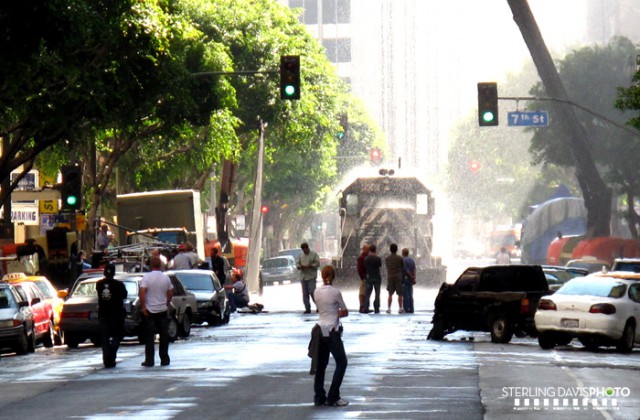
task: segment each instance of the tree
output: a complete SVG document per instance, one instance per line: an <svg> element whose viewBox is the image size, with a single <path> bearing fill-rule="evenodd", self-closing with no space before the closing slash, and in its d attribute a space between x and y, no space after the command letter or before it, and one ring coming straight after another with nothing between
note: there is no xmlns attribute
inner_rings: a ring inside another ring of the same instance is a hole
<svg viewBox="0 0 640 420"><path fill-rule="evenodd" d="M607 45L601 46L597 45L584 47L573 51L558 62L559 75L570 97L577 103L613 121L623 123L628 116L614 107L618 87L628 83L629 77L627 66L630 57L635 57L636 49L632 42L625 38L618 37L611 40ZM624 194L626 203L633 203L640 192L639 170L630 157L640 153L640 137L632 135L628 132L612 125L588 112L578 111L577 115L581 124L590 134L587 145L606 181L618 194ZM574 167L573 156L566 135L566 128L558 118L552 118L549 127L535 129L530 149L536 163L544 162L567 167ZM634 238L638 237L637 222L638 218L633 205L625 207L625 215ZM557 115L557 110L560 105L546 101L535 101L530 104L531 109L547 108L551 115ZM539 83L530 90L532 95L538 97L548 96L543 86Z"/></svg>
<svg viewBox="0 0 640 420"><path fill-rule="evenodd" d="M65 141L68 149L92 126L112 117L123 104L141 98L147 87L147 77L153 74L155 60L164 54L167 38L153 23L154 2L70 2L62 0L53 0L45 3L34 1L2 4L0 11L0 23L3 33L0 49L0 58L5 65L0 71L0 99L3 105L0 115L0 135L3 139L3 150L0 159L0 178L5 184L11 171L23 164L25 171L31 168L38 154L55 144ZM14 186L1 190L0 200L5 203Z"/></svg>

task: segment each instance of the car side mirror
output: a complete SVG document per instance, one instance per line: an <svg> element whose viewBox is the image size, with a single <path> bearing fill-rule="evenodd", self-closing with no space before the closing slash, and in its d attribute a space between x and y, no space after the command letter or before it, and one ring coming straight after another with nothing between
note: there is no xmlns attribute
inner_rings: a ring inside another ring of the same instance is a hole
<svg viewBox="0 0 640 420"><path fill-rule="evenodd" d="M31 306L35 305L41 302L41 299L38 297L31 299Z"/></svg>
<svg viewBox="0 0 640 420"><path fill-rule="evenodd" d="M67 289L62 289L57 291L57 297L62 299L66 298L69 294L69 290Z"/></svg>

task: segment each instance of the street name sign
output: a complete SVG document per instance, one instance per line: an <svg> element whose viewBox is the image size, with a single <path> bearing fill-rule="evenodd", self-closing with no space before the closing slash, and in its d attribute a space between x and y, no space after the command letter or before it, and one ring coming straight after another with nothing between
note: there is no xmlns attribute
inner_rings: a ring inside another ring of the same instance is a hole
<svg viewBox="0 0 640 420"><path fill-rule="evenodd" d="M514 112L508 112L508 126L531 126L544 127L548 126L549 122L549 116L547 111L518 111Z"/></svg>

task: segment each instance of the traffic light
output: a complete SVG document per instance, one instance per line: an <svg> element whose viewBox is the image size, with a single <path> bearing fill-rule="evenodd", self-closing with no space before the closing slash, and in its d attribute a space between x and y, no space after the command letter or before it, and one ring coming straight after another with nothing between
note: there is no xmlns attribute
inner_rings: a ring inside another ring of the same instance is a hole
<svg viewBox="0 0 640 420"><path fill-rule="evenodd" d="M266 205L262 205L260 210L262 214L267 214L269 210L269 207Z"/></svg>
<svg viewBox="0 0 640 420"><path fill-rule="evenodd" d="M477 83L478 95L478 110L479 126L498 126L498 101L497 84L494 82Z"/></svg>
<svg viewBox="0 0 640 420"><path fill-rule="evenodd" d="M281 56L280 67L280 93L281 99L292 100L296 100L300 99L300 56Z"/></svg>
<svg viewBox="0 0 640 420"><path fill-rule="evenodd" d="M381 150L378 148L371 148L370 151L370 160L372 164L379 164L381 160Z"/></svg>
<svg viewBox="0 0 640 420"><path fill-rule="evenodd" d="M82 172L79 166L72 165L66 165L61 168L62 180L60 189L62 204L62 210L69 211L74 211L80 209L82 205Z"/></svg>
<svg viewBox="0 0 640 420"><path fill-rule="evenodd" d="M469 170L472 172L478 172L480 168L480 164L478 161L474 160L470 161L469 162Z"/></svg>

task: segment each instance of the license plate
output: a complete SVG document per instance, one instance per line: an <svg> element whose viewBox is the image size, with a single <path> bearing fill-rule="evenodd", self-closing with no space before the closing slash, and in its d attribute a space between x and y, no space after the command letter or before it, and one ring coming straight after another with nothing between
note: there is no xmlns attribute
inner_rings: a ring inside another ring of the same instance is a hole
<svg viewBox="0 0 640 420"><path fill-rule="evenodd" d="M93 311L89 313L89 319L94 320L94 319L98 319L98 313L97 311Z"/></svg>
<svg viewBox="0 0 640 420"><path fill-rule="evenodd" d="M579 320L575 319L561 319L561 326L565 328L578 328L579 326Z"/></svg>

